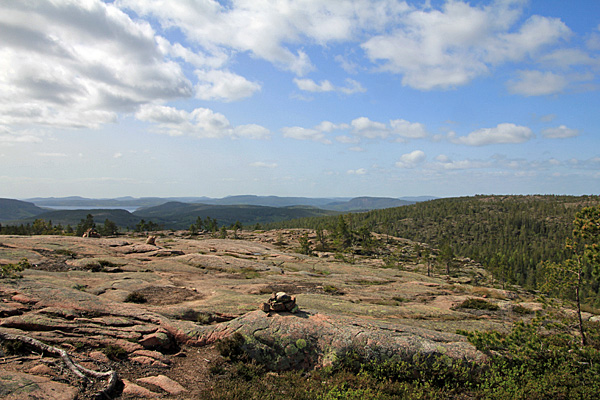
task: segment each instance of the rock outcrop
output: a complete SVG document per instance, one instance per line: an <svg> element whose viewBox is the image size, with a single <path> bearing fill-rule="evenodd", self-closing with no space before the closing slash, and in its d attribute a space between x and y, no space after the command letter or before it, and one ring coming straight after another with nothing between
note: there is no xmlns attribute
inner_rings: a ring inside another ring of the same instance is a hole
<svg viewBox="0 0 600 400"><path fill-rule="evenodd" d="M243 347L249 356L273 370L283 370L293 368L311 369L333 364L341 357L351 352L362 358L375 360L394 359L410 361L417 355L426 356L444 355L454 359L470 362L482 362L487 357L459 335L406 326L359 320L346 317L299 311L295 314L286 312L266 314L260 309L225 323L206 327L187 333L190 343L205 345L230 336L237 332L241 333L245 340Z"/></svg>

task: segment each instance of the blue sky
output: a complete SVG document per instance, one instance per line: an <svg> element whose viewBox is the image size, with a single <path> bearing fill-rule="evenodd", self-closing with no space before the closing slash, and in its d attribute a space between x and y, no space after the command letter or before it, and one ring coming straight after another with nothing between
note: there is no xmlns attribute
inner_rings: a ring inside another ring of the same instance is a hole
<svg viewBox="0 0 600 400"><path fill-rule="evenodd" d="M241 194L324 197L435 195L439 197L494 193L600 194L600 81L600 2L595 0L400 1L392 0L236 0L216 2L212 0L18 1L0 0L0 197L70 196L101 197L136 196L223 196Z"/></svg>

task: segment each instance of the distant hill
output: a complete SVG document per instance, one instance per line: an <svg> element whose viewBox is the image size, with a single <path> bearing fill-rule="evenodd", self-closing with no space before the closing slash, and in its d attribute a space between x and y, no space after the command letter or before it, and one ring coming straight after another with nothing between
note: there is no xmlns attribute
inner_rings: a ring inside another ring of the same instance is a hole
<svg viewBox="0 0 600 400"><path fill-rule="evenodd" d="M48 211L29 202L17 200L12 199L0 198L0 222L8 221L31 217L41 214Z"/></svg>
<svg viewBox="0 0 600 400"><path fill-rule="evenodd" d="M96 224L102 224L107 219L114 222L120 227L124 228L128 227L133 228L139 222L141 218L135 216L125 210L117 209L97 209L87 210L84 209L80 210L57 210L53 211L43 210L44 212L33 217L18 219L20 220L7 221L11 224L24 224L31 223L36 219L42 219L46 221L52 221L53 225L61 224L64 226L70 225L74 227L89 214L93 216Z"/></svg>
<svg viewBox="0 0 600 400"><path fill-rule="evenodd" d="M346 201L350 199L346 198L318 198L296 197L263 196L250 195L239 195L235 196L230 196L219 199L205 199L195 202L198 203L220 205L252 205L274 207L303 206L309 206L321 208L334 201Z"/></svg>
<svg viewBox="0 0 600 400"><path fill-rule="evenodd" d="M193 204L178 202L169 202L158 206L138 210L132 214L139 218L152 221L173 229L186 229L200 217L204 219L208 217L216 219L220 225L230 225L238 221L244 225L249 226L298 218L333 215L338 213L311 207L300 206L286 207L272 207L248 205L221 205Z"/></svg>
<svg viewBox="0 0 600 400"><path fill-rule="evenodd" d="M416 202L412 201L407 201L394 198L376 197L358 197L348 201L342 202L335 202L327 204L321 208L346 212L353 211L365 211L397 207L413 204Z"/></svg>

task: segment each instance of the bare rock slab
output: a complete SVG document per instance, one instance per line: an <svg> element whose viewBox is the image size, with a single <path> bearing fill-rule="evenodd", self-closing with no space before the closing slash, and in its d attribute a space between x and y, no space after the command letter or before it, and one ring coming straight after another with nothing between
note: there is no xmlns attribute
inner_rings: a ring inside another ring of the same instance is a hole
<svg viewBox="0 0 600 400"><path fill-rule="evenodd" d="M71 386L61 383L53 381L47 377L15 372L4 371L0 370L0 398L7 400L73 400L77 398L77 389Z"/></svg>

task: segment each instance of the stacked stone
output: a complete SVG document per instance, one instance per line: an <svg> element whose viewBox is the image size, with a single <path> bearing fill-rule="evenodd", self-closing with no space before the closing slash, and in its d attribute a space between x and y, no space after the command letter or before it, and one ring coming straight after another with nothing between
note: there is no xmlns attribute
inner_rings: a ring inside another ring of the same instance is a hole
<svg viewBox="0 0 600 400"><path fill-rule="evenodd" d="M294 313L299 310L296 304L296 298L291 296L284 292L273 293L269 300L260 307L261 310L267 313L271 311L279 312L286 311Z"/></svg>

